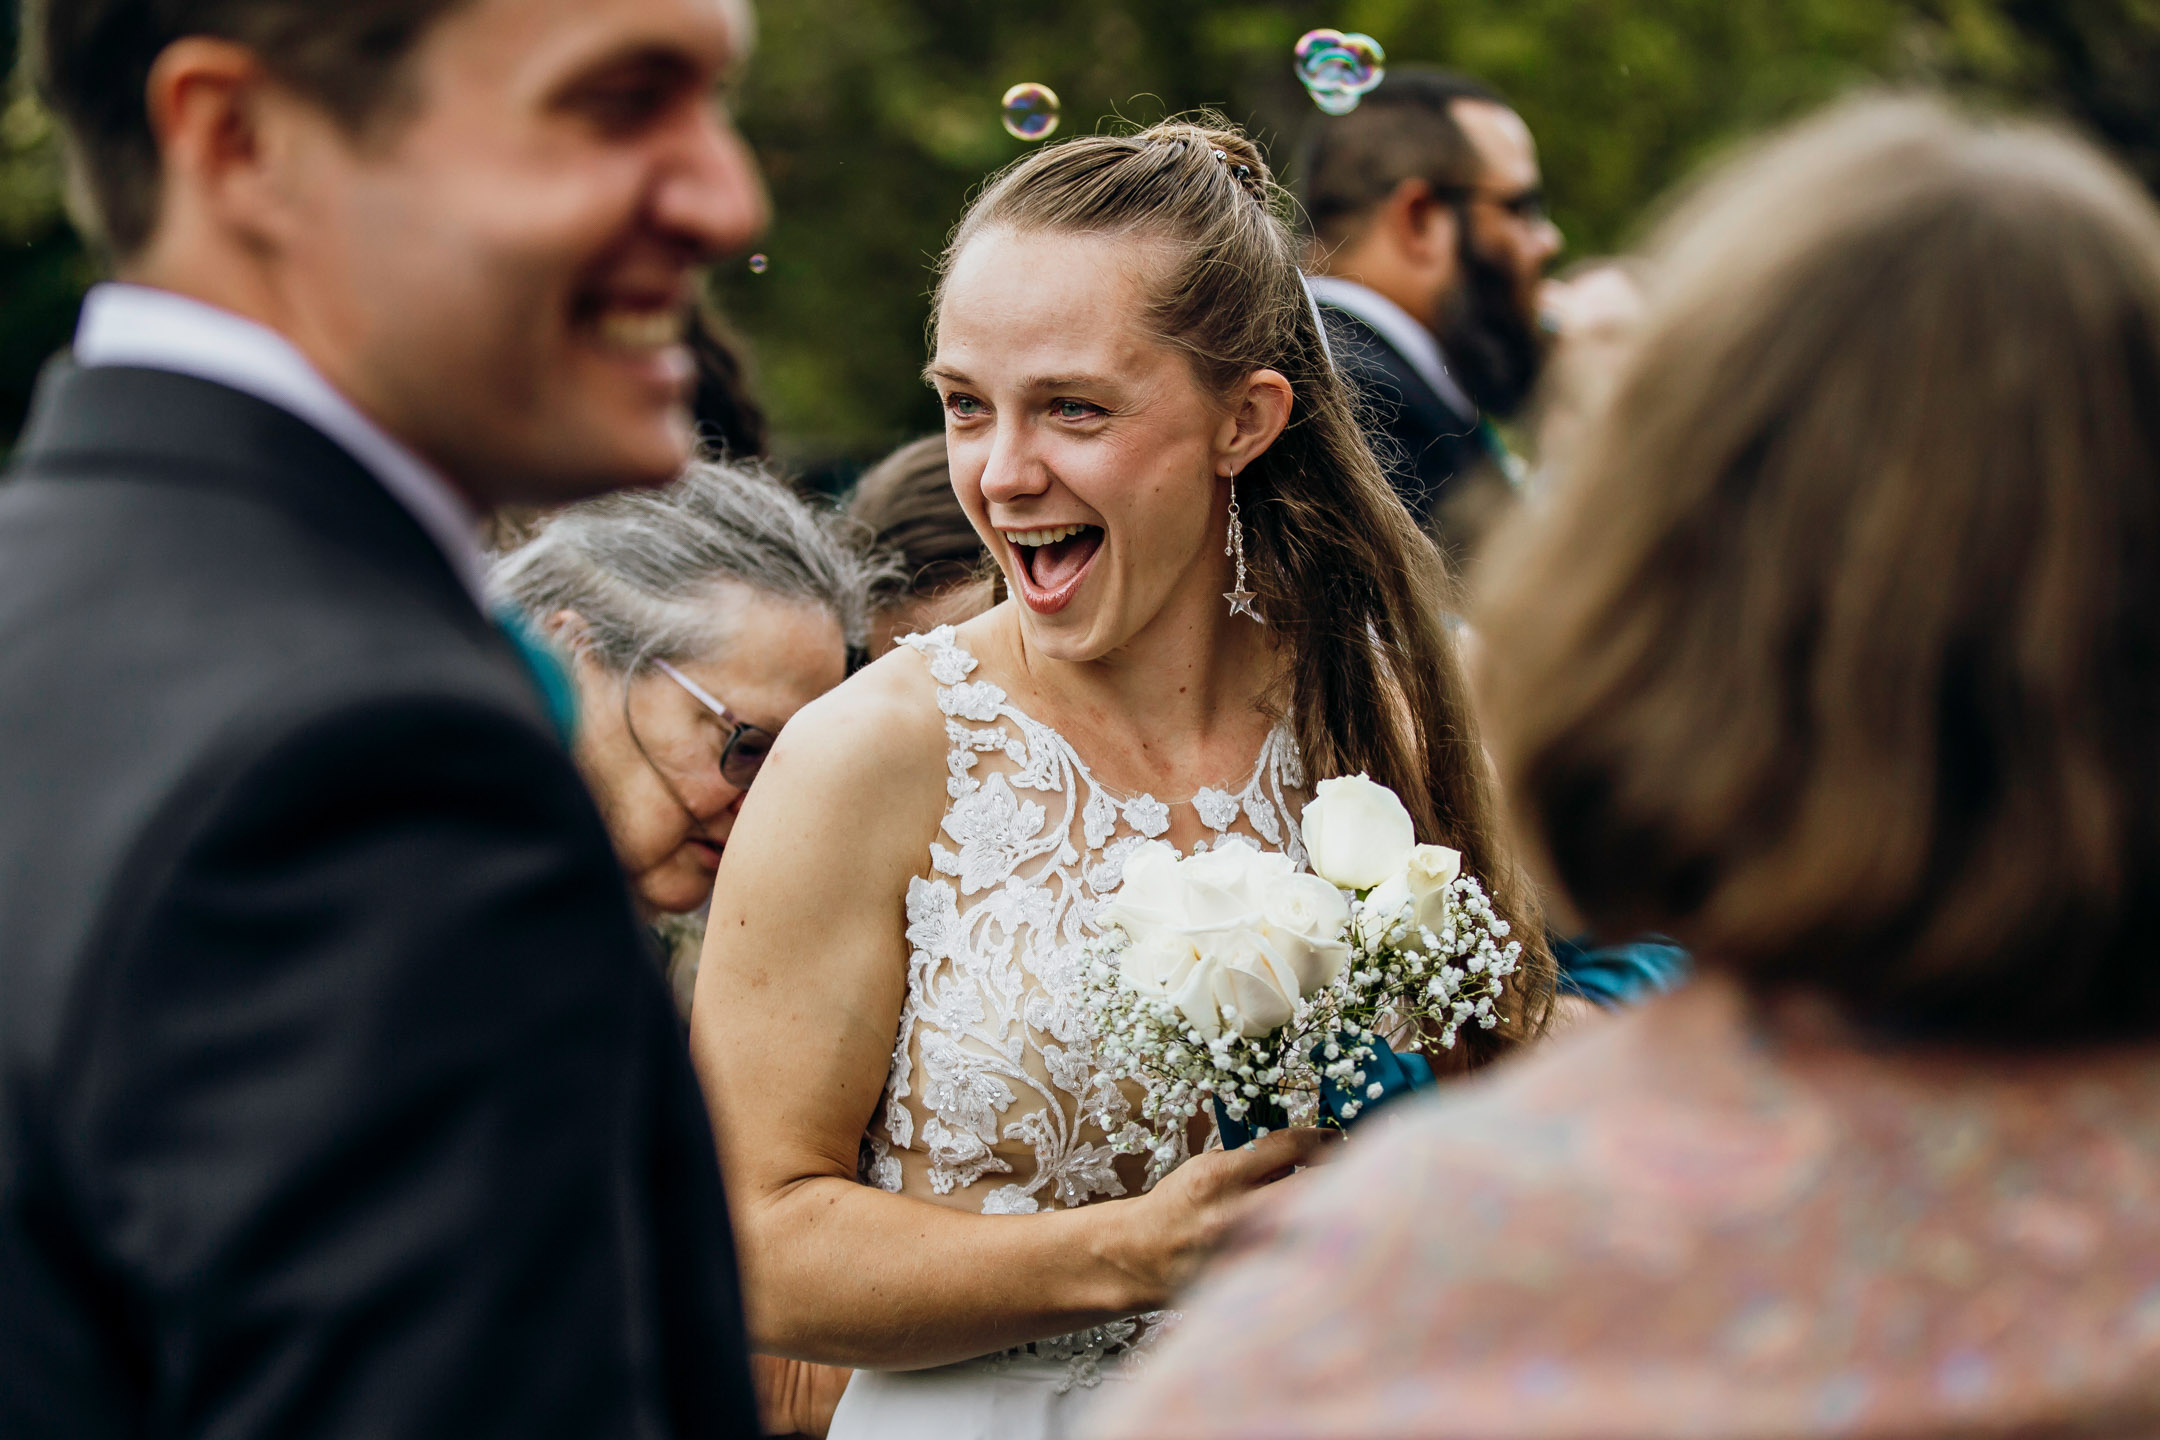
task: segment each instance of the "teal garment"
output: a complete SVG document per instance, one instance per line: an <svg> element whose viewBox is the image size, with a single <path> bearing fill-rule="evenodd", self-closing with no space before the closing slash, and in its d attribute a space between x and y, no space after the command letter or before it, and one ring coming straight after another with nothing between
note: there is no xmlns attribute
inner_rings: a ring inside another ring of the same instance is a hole
<svg viewBox="0 0 2160 1440"><path fill-rule="evenodd" d="M1513 488L1520 490L1526 482L1529 469L1522 458L1512 451L1499 431L1489 419L1481 418L1478 424L1477 438L1492 462Z"/></svg>
<svg viewBox="0 0 2160 1440"><path fill-rule="evenodd" d="M1558 970L1558 992L1586 999L1602 1008L1611 1009L1634 1004L1678 987L1691 977L1693 967L1689 953L1663 936L1647 935L1618 945L1601 945L1588 934L1571 939L1549 935Z"/></svg>
<svg viewBox="0 0 2160 1440"><path fill-rule="evenodd" d="M559 737L566 748L574 746L577 730L577 707L575 690L568 668L560 652L521 615L504 609L494 614L495 623L516 650L545 706Z"/></svg>

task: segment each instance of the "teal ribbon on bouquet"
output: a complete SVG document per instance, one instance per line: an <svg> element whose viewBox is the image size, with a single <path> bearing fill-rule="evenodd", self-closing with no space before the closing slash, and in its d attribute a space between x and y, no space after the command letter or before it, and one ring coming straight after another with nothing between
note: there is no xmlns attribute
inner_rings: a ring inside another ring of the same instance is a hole
<svg viewBox="0 0 2160 1440"><path fill-rule="evenodd" d="M1436 1085L1435 1075L1427 1059L1415 1053L1397 1054L1384 1040L1373 1041L1374 1055L1363 1064L1365 1083L1359 1087L1342 1080L1323 1079L1320 1102L1324 1123L1345 1131L1370 1117L1375 1111L1401 1097ZM1264 1096L1250 1102L1245 1121L1229 1117L1220 1098L1212 1101L1219 1133L1226 1149L1238 1149L1252 1141L1255 1122L1272 1130L1288 1127L1287 1116ZM1324 1066L1322 1047L1316 1047L1311 1058L1317 1070ZM1381 1088L1377 1097L1369 1092L1375 1084Z"/></svg>

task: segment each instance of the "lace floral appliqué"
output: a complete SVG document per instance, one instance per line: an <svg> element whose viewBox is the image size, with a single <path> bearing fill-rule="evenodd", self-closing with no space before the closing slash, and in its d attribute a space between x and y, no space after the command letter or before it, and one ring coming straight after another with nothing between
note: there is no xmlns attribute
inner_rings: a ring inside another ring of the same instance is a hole
<svg viewBox="0 0 2160 1440"><path fill-rule="evenodd" d="M1136 845L1169 831L1173 807L1148 795L1119 795L1101 784L1062 736L1012 706L1000 686L972 677L978 666L948 627L904 641L922 655L935 679L948 740L948 807L931 850L931 878L912 880L906 897L908 984L882 1107L864 1143L862 1179L892 1192L909 1184L899 1152L914 1152L932 1194L978 1196L984 1214L1028 1214L1126 1194L1109 1138L1137 1126L1143 1092L1096 1066L1082 1010L1083 944L1096 934L1100 909L1121 883L1124 860ZM1214 846L1236 839L1303 857L1291 806L1304 781L1293 737L1278 725L1241 791L1204 789L1191 801ZM1159 1317L1144 1315L1014 1350L1067 1363L1066 1386L1097 1384L1104 1357L1141 1349Z"/></svg>

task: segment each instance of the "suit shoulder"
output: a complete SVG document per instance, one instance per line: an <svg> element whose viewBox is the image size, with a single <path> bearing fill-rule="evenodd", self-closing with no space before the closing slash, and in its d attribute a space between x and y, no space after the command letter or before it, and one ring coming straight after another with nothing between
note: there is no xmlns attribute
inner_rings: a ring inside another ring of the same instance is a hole
<svg viewBox="0 0 2160 1440"><path fill-rule="evenodd" d="M167 730L212 728L235 711L341 703L372 690L519 697L522 678L469 599L427 586L273 507L176 485L125 483L10 486L0 500L0 571L11 578L0 605L0 690L81 696L90 705L110 704L129 694L156 694Z"/></svg>
<svg viewBox="0 0 2160 1440"><path fill-rule="evenodd" d="M569 756L552 733L534 722L526 707L478 688L450 688L420 676L406 683L375 683L341 692L316 688L240 717L202 746L200 771L217 773L275 798L313 769L322 772L320 785L345 789L365 785L377 794L420 806L444 790L468 796L499 782L520 795L551 789L584 795Z"/></svg>
<svg viewBox="0 0 2160 1440"><path fill-rule="evenodd" d="M115 941L137 913L199 869L248 873L344 852L377 837L424 832L478 856L509 844L529 853L544 850L601 874L614 875L608 838L567 753L516 708L479 696L414 685L335 697L312 692L235 718L222 731L204 737L163 788L140 796L147 807L134 824L111 835L104 863L129 903L123 914L103 908L97 928ZM435 897L487 881L477 859L472 874L442 873Z"/></svg>
<svg viewBox="0 0 2160 1440"><path fill-rule="evenodd" d="M494 810L534 803L562 815L577 804L576 779L516 658L474 610L461 620L448 606L409 592L266 508L156 485L9 485L0 496L0 732L0 910L9 917L11 954L0 961L0 999L20 1017L59 1015L80 967L127 911L139 908L200 836L229 832L246 817L312 810L323 835L358 806L427 804L494 786L483 802ZM18 1032L10 1044L40 1049L53 1037Z"/></svg>

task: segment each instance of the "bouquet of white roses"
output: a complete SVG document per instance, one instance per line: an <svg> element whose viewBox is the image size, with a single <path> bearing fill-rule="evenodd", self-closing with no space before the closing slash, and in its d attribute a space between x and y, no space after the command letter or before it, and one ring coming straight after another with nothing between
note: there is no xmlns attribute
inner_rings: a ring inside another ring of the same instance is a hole
<svg viewBox="0 0 2160 1440"><path fill-rule="evenodd" d="M1457 851L1416 843L1411 818L1392 791L1360 776L1322 781L1302 818L1301 833L1314 874L1299 872L1286 856L1234 841L1183 859L1168 845L1150 841L1127 858L1122 887L1101 914L1102 931L1091 945L1091 1011L1101 1063L1146 1085L1143 1114L1153 1127L1131 1126L1112 1143L1129 1154L1152 1147L1156 1168L1167 1168L1179 1147L1173 1136L1204 1106L1212 1105L1226 1146L1289 1124L1348 1124L1394 1095L1432 1082L1422 1056L1395 1053L1395 1044L1452 1047L1463 1024L1495 1027L1506 980L1517 971L1521 951L1475 878L1461 873Z"/></svg>

